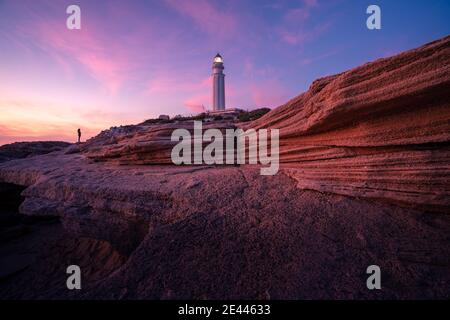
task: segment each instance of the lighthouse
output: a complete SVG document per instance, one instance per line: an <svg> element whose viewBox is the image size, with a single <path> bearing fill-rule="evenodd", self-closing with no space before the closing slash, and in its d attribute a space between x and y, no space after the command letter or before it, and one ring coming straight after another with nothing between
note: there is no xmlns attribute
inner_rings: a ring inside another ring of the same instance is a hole
<svg viewBox="0 0 450 320"><path fill-rule="evenodd" d="M212 68L213 72L212 76L213 78L213 111L220 111L225 110L225 75L223 72L224 69L222 56L218 53L213 60L213 64Z"/></svg>

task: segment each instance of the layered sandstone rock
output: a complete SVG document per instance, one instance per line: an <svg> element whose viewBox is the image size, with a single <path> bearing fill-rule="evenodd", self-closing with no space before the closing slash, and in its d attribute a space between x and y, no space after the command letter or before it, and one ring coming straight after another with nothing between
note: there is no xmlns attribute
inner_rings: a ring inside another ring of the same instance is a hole
<svg viewBox="0 0 450 320"><path fill-rule="evenodd" d="M402 205L450 214L450 36L440 40L390 58L381 59L342 73L317 80L311 86L309 90L256 121L240 125L245 129L280 128L280 160L284 171L297 180L300 188L353 196L387 200ZM172 164L170 153L176 142L170 141L171 133L178 128L186 128L192 131L192 121L175 124L124 127L118 131L108 131L89 141L83 148L85 156L95 161L133 165L138 164ZM231 128L236 124L228 123L207 124L204 129L215 127L220 129Z"/></svg>
<svg viewBox="0 0 450 320"><path fill-rule="evenodd" d="M300 190L295 181L282 173L274 176L261 176L258 169L252 167L120 166L101 163L89 163L82 154L56 154L11 161L0 165L0 181L29 186L22 194L26 198L19 208L22 214L33 217L58 216L64 231L57 224L10 242L0 242L0 250L7 273L0 277L0 298L100 299L215 299L408 298L449 298L450 276L449 216L422 213L394 206L336 195ZM80 265L83 272L83 291L65 289L66 267L70 264ZM379 265L383 271L383 291L371 291L366 288L366 267L373 264ZM19 258L13 252L24 252Z"/></svg>
<svg viewBox="0 0 450 320"><path fill-rule="evenodd" d="M393 201L401 204L429 210L450 213L450 36L440 40L390 58L382 59L336 75L316 80L308 91L245 127L248 128L280 128L280 159L286 172L298 181L299 188Z"/></svg>
<svg viewBox="0 0 450 320"><path fill-rule="evenodd" d="M23 190L19 212L30 217L51 217L60 222L26 239L0 242L0 256L5 257L0 278L0 298L90 298L223 299L244 298L275 299L337 298L450 298L450 238L450 215L429 212L449 213L449 124L449 59L450 37L415 50L368 64L350 71L315 81L310 90L243 128L278 128L281 132L281 172L274 176L260 176L258 167L246 166L239 167L148 165L140 164L170 164L170 152L175 142L170 141L171 132L178 127L192 130L192 122L151 126L141 125L109 129L80 146L81 154L71 148L44 155L0 163L0 196L5 197L15 190ZM69 291L64 288L65 267L69 264L77 264L87 269L88 279L82 291ZM366 267L373 264L380 265L385 280L382 291L369 291L366 287ZM203 127L231 128L235 124L222 122ZM14 228L5 239L25 236ZM25 248L23 257L12 254ZM410 207L405 209L386 200ZM10 224L18 219L7 216Z"/></svg>
<svg viewBox="0 0 450 320"><path fill-rule="evenodd" d="M133 126L124 132L114 129L104 132L98 136L91 139L81 147L85 155L90 159L97 162L113 162L119 164L131 165L156 164L172 164L171 151L178 141L171 141L172 132L177 129L187 129L193 137L194 130L194 121L185 121L178 123ZM218 129L222 131L234 127L233 123L225 121L220 121L213 124L203 124L203 131L212 128Z"/></svg>

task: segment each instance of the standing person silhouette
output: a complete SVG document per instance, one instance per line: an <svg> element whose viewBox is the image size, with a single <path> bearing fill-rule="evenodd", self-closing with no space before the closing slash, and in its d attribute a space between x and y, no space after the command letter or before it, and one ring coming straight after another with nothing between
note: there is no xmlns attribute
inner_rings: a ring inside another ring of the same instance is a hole
<svg viewBox="0 0 450 320"><path fill-rule="evenodd" d="M81 131L79 127L77 131L78 135L78 143L80 143L81 135Z"/></svg>

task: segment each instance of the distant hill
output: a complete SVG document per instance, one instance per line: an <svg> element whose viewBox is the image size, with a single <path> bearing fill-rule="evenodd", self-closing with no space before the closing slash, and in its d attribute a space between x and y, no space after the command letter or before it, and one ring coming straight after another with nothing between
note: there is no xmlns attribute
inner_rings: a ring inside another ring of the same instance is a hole
<svg viewBox="0 0 450 320"><path fill-rule="evenodd" d="M15 159L19 159L48 153L61 150L69 146L70 143L59 141L39 141L35 142L17 142L0 146L0 162L3 162Z"/></svg>

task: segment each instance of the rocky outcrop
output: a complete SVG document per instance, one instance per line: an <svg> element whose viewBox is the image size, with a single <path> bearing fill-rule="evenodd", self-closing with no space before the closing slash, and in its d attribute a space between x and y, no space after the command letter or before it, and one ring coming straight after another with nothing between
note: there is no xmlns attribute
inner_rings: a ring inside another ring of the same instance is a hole
<svg viewBox="0 0 450 320"><path fill-rule="evenodd" d="M399 205L450 214L450 36L421 47L389 58L381 59L342 73L316 80L306 92L255 121L247 124L219 123L208 124L204 129L215 127L222 129L240 126L245 129L275 128L280 130L280 158L282 170L298 181L299 188L393 202ZM192 122L117 128L107 131L86 143L83 149L85 155L95 161L133 165L140 164L171 164L170 151L176 143L169 140L174 129L181 128L192 130Z"/></svg>
<svg viewBox="0 0 450 320"><path fill-rule="evenodd" d="M129 128L124 132L114 129L104 132L98 136L91 139L84 144L82 149L87 157L96 162L110 162L127 165L160 164L173 164L171 158L171 151L178 141L171 141L172 132L177 129L187 129L193 136L194 126L194 121L185 121L177 123L148 125L147 126L141 125ZM212 124L203 124L203 131L212 128L218 129L223 132L228 128L234 128L233 123L226 121L219 121Z"/></svg>
<svg viewBox="0 0 450 320"><path fill-rule="evenodd" d="M450 298L450 219L449 210L449 124L449 37L420 48L314 82L309 91L242 128L280 128L282 169L276 176L261 176L258 168L251 166L170 166L170 152L175 142L170 141L171 132L178 127L192 131L192 122L112 128L83 144L48 154L0 163L0 196L12 199L0 214L9 224L0 244L0 298L206 299L404 298ZM87 275L82 291L70 291L65 288L65 268L70 264L79 264ZM366 290L367 267L374 264L382 268L383 290ZM30 226L10 212L2 212L17 206L21 214L36 219ZM203 127L232 128L234 123L218 122ZM45 217L51 218L51 225L42 226Z"/></svg>
<svg viewBox="0 0 450 320"><path fill-rule="evenodd" d="M61 150L68 147L71 144L66 142L50 141L40 141L36 142L17 142L0 146L0 162L8 161L13 159L17 159L29 157L48 153Z"/></svg>
<svg viewBox="0 0 450 320"><path fill-rule="evenodd" d="M0 243L0 253L6 253L4 261L15 261L14 270L9 263L7 278L0 282L0 298L100 299L283 299L326 298L450 298L450 261L449 216L424 214L394 206L336 195L300 190L293 179L282 173L274 176L261 176L257 167L237 167L118 166L101 163L90 163L81 155L60 153L7 162L0 166L0 180L15 184L30 185L22 194L26 198L19 208L22 213L30 217L52 216L60 219L64 234L56 224L21 240L41 249L26 249L26 257L9 256L19 241ZM65 268L70 264L78 264L87 275L81 291L65 289ZM383 291L369 291L366 287L366 267L374 263L383 269Z"/></svg>
<svg viewBox="0 0 450 320"><path fill-rule="evenodd" d="M388 200L403 205L439 212L450 213L450 36L421 47L389 58L378 60L340 74L316 80L306 92L245 127L248 128L280 128L280 159L286 172L297 181L300 188L360 197Z"/></svg>

